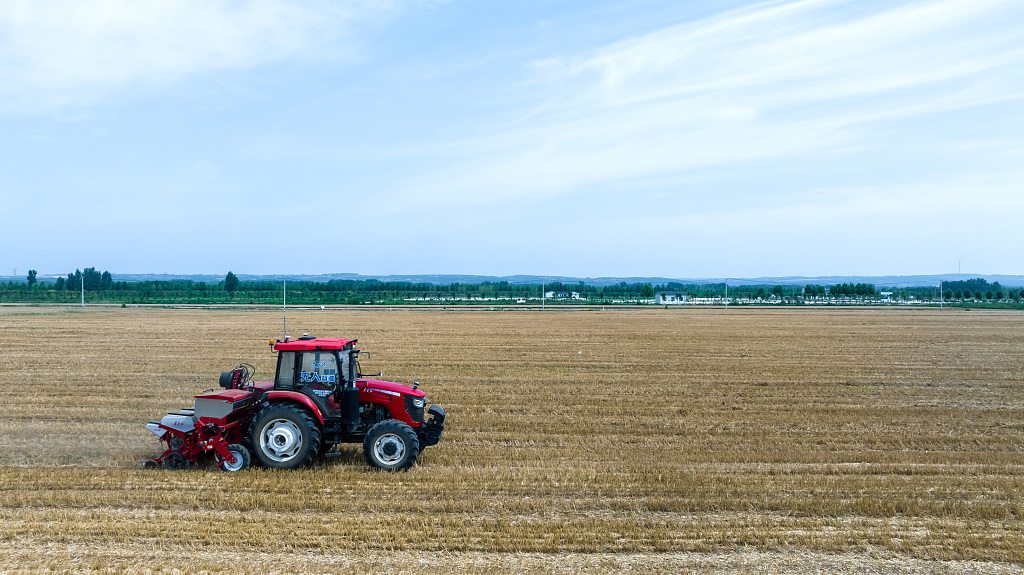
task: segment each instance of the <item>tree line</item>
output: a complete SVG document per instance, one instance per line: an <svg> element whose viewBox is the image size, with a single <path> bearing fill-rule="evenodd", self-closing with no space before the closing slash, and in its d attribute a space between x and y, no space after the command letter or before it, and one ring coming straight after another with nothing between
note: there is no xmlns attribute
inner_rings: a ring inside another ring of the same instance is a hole
<svg viewBox="0 0 1024 575"><path fill-rule="evenodd" d="M517 285L504 281L475 284L455 283L445 285L405 282L387 282L371 280L291 281L287 282L287 301L291 304L383 304L426 303L440 301L503 301L536 300L542 297L542 292L552 292L551 304L573 300L574 291L577 298L593 302L616 303L636 302L654 297L655 287L644 283L622 283L612 286L598 286L555 282L543 285ZM232 272L228 272L223 281L212 283L188 280L114 281L108 271L100 272L93 268L87 268L44 283L39 281L35 270L31 270L26 282L0 282L0 301L76 302L83 285L88 301L118 303L281 303L284 296L284 284L276 281L242 281Z"/></svg>
<svg viewBox="0 0 1024 575"><path fill-rule="evenodd" d="M76 269L74 273L67 274L67 278L62 277L58 277L54 283L53 289L59 291L63 290L72 291L76 291L83 289L90 291L106 291L112 289L113 283L112 276L109 271L98 272L95 268L90 267L81 271ZM30 286L36 283L36 275L35 270L29 270L30 275L28 283Z"/></svg>
<svg viewBox="0 0 1024 575"><path fill-rule="evenodd" d="M727 292L733 302L780 302L790 304L839 300L881 300L881 291L871 283L844 283L832 285L753 285L727 286L723 283L687 284L672 282L658 285L622 282L608 286L555 282L539 285L510 284L506 281L473 284L455 283L445 285L405 282L387 282L371 280L289 281L287 288L288 303L302 305L412 304L446 302L536 302L547 292L549 304L580 303L607 305L652 302L657 291L685 295L691 298L723 298ZM274 304L282 302L284 291L281 282L241 281L232 271L217 283L186 280L114 281L110 272L90 267L47 281L40 281L35 270L29 270L26 281L0 283L0 302L77 302L83 285L89 301L115 303L237 303ZM1005 290L998 282L990 284L982 278L942 283L941 297L947 302L1016 302L1024 297L1024 290ZM892 298L938 303L941 291L937 287L891 288Z"/></svg>

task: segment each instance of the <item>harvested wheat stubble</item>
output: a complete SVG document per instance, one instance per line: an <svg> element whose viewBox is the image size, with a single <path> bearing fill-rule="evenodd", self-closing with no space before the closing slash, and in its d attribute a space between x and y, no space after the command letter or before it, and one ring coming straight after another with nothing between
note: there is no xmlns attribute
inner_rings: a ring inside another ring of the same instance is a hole
<svg viewBox="0 0 1024 575"><path fill-rule="evenodd" d="M1017 572L1024 561L1024 376L1024 315L930 310L668 310L595 312L289 311L289 325L301 333L359 338L361 349L373 351L362 367L399 382L416 382L450 413L444 438L408 474L385 474L366 470L357 445L316 468L291 472L141 471L136 465L159 448L142 423L185 405L241 360L253 363L264 380L275 367L266 339L280 335L280 312L137 309L76 310L37 308L30 315L0 307L0 408L0 570L91 570L270 571L242 558L255 557L282 572L477 571L553 572L664 571L854 572L857 564L881 572Z"/></svg>

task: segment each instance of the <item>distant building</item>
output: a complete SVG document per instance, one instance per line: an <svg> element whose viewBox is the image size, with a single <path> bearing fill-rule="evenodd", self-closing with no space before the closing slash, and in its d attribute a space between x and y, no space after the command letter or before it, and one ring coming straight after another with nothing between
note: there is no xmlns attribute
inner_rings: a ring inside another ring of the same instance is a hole
<svg viewBox="0 0 1024 575"><path fill-rule="evenodd" d="M655 302L659 305L676 305L685 304L687 300L687 295L679 292L657 292L655 295Z"/></svg>
<svg viewBox="0 0 1024 575"><path fill-rule="evenodd" d="M563 292L547 291L544 295L545 298L552 299L582 299L579 292Z"/></svg>

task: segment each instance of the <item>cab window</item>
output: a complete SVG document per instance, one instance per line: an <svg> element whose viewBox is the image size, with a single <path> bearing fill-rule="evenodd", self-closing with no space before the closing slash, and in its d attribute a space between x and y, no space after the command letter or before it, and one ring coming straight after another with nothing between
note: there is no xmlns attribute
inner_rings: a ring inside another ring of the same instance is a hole
<svg viewBox="0 0 1024 575"><path fill-rule="evenodd" d="M292 389L294 386L295 351L285 351L280 353L276 380L278 388Z"/></svg>
<svg viewBox="0 0 1024 575"><path fill-rule="evenodd" d="M344 350L339 352L341 357L341 379L344 381L348 381L350 377L350 358L351 354L349 350Z"/></svg>
<svg viewBox="0 0 1024 575"><path fill-rule="evenodd" d="M302 385L315 384L320 384L327 387L334 387L338 381L339 375L336 354L332 351L308 351L302 354L301 366L298 383Z"/></svg>

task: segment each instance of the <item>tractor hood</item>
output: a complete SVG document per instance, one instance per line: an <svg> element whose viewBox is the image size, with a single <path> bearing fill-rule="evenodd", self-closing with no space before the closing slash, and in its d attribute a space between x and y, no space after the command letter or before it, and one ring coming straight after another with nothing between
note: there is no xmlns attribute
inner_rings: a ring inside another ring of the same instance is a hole
<svg viewBox="0 0 1024 575"><path fill-rule="evenodd" d="M422 390L414 389L410 386L386 381L367 379L358 379L356 382L357 387L361 389L365 388L378 390L390 394L409 395L421 398L426 395Z"/></svg>

